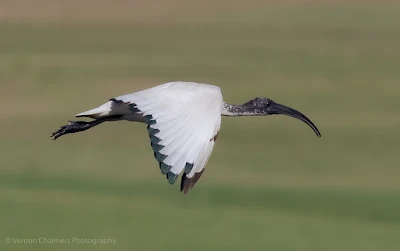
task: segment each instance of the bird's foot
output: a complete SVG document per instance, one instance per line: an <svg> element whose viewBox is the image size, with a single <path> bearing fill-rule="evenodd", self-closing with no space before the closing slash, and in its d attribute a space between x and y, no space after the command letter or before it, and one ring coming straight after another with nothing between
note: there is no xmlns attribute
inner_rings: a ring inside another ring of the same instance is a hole
<svg viewBox="0 0 400 251"><path fill-rule="evenodd" d="M55 140L63 135L83 131L89 128L90 126L89 127L90 122L80 121L68 121L68 124L61 127L50 136Z"/></svg>

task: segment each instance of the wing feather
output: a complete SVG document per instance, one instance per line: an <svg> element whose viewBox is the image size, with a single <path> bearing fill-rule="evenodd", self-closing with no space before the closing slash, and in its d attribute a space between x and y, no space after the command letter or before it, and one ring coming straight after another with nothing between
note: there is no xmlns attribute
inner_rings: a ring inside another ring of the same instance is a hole
<svg viewBox="0 0 400 251"><path fill-rule="evenodd" d="M220 129L221 117L221 109L223 104L221 91L218 87L210 85L187 82L172 82L132 94L120 96L114 99L135 105L130 109L141 114L147 118L148 130L154 155L159 164L162 174L165 174L169 182L173 185L180 173L184 172L181 182L181 190L186 194L196 183L202 174L214 147L214 138Z"/></svg>

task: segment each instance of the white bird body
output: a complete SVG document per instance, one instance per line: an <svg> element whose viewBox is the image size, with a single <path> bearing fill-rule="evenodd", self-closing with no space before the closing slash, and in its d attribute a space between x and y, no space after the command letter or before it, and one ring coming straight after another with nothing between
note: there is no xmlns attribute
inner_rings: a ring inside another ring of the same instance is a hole
<svg viewBox="0 0 400 251"><path fill-rule="evenodd" d="M212 85L189 82L170 82L152 88L137 92L116 97L99 107L76 115L78 117L84 116L94 118L116 115L123 115L122 119L138 122L149 123L149 134L152 139L152 145L157 161L159 161L161 170L166 174L170 183L174 183L177 176L188 166L186 176L189 179L194 177L195 173L200 173L205 167L213 149L215 142L214 138L218 133L221 123L221 112L223 105L222 93L220 88ZM129 105L133 105L139 112L134 114Z"/></svg>
<svg viewBox="0 0 400 251"><path fill-rule="evenodd" d="M125 120L146 123L155 157L158 161L162 173L166 175L168 180L171 184L175 183L177 177L183 172L181 184L181 189L186 193L192 188L202 174L212 152L221 124L221 115L234 116L267 115L266 111L260 108L259 104L275 103L271 100L264 98L257 98L241 106L226 104L223 100L221 89L213 85L190 82L170 82L152 88L116 97L96 108L77 114L76 117L89 117L96 120L92 122L78 121L63 127L52 135L56 138L64 134L85 130L105 121L116 120Z"/></svg>

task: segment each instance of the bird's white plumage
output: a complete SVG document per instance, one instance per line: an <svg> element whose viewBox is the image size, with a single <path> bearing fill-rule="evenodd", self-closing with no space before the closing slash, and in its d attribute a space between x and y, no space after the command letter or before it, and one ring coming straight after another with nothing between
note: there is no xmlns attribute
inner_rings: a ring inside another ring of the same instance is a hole
<svg viewBox="0 0 400 251"><path fill-rule="evenodd" d="M134 93L120 96L115 98L116 101L110 101L97 108L91 110L77 115L82 116L97 117L115 115L124 115L125 119L137 121L140 121L138 114L148 119L146 121L149 125L148 129L156 159L160 162L160 166L163 173L171 172L174 177L168 178L172 184L178 175L185 169L186 177L191 178L197 173L201 172L204 168L210 156L214 146L215 137L220 129L221 119L221 110L223 106L222 94L220 88L212 85L187 82L171 82L148 89ZM143 118L141 122L145 122Z"/></svg>

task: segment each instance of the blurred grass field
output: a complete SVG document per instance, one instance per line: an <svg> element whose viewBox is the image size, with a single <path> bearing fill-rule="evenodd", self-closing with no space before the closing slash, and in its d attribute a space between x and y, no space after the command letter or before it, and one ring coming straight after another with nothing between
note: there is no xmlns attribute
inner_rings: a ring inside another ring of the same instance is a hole
<svg viewBox="0 0 400 251"><path fill-rule="evenodd" d="M350 1L345 3L309 1L305 3L287 0L278 4L268 0L187 2L182 0L162 1L80 1L21 0L0 2L0 250L218 250L256 250L303 251L324 250L400 251L400 108L400 5L394 2ZM49 135L79 112L92 108L115 96L136 91L174 80L196 81L220 85L227 103L242 103L256 96L264 96L302 111L316 123L323 135L319 140L306 125L292 119L278 116L259 118L223 118L221 132L206 171L194 189L186 197L179 193L179 185L170 186L160 173L152 152L145 125L126 122L105 124L83 133L63 137L54 142ZM116 238L115 245L55 244L4 244L6 237L29 238Z"/></svg>

